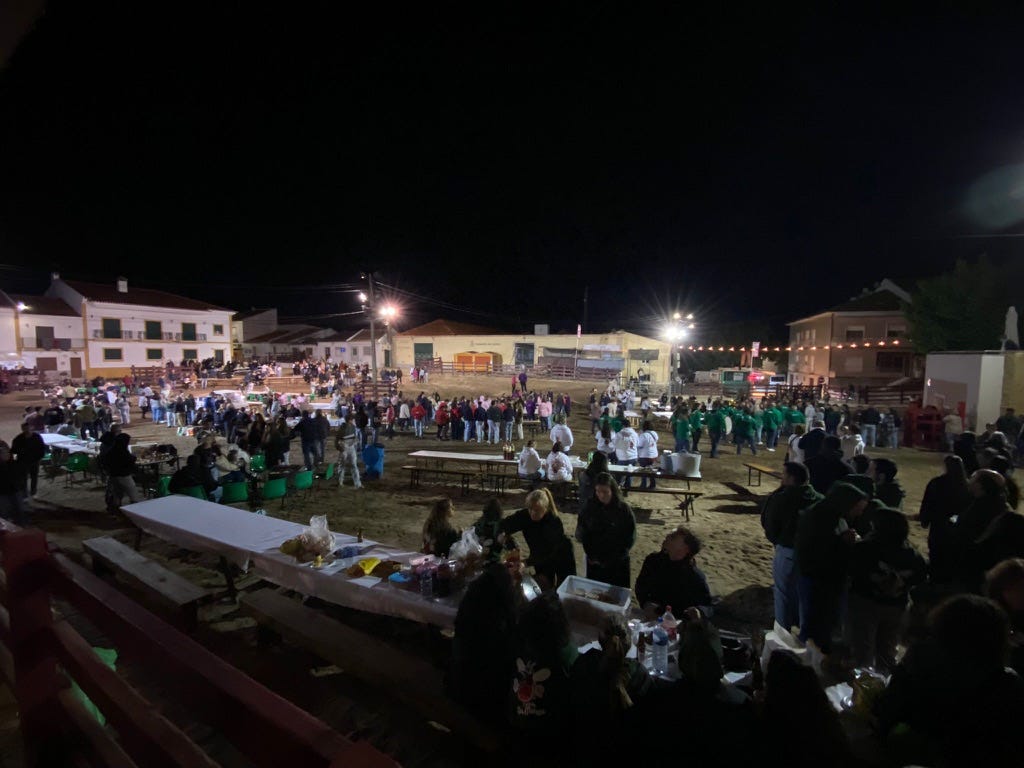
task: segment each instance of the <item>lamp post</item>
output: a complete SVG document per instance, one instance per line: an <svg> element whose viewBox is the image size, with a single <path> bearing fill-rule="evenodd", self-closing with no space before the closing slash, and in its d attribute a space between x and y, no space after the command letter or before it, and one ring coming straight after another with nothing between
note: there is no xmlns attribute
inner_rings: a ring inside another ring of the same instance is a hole
<svg viewBox="0 0 1024 768"><path fill-rule="evenodd" d="M379 308L376 304L372 272L365 275L368 282L368 294L361 292L357 295L362 307L363 311L369 315L370 325L371 353L371 367L375 396L377 389L378 380L376 345L375 319L378 312L388 328L390 327L390 321L396 316L398 311L396 307L388 305Z"/></svg>
<svg viewBox="0 0 1024 768"><path fill-rule="evenodd" d="M676 352L675 348L695 325L692 312L685 315L676 310L665 327L664 336L673 346L673 350L670 354L670 362L677 359L678 363L673 368L669 385L670 393L674 390L675 379L678 375L678 371L681 364L681 351Z"/></svg>

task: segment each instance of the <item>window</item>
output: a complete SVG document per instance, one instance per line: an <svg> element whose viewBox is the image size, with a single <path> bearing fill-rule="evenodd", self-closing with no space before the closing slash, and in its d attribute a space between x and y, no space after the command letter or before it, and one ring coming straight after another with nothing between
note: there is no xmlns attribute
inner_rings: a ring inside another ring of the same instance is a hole
<svg viewBox="0 0 1024 768"><path fill-rule="evenodd" d="M847 356L844 361L844 371L854 373L862 372L863 368L863 360L861 356L858 355L854 356Z"/></svg>
<svg viewBox="0 0 1024 768"><path fill-rule="evenodd" d="M890 352L878 352L876 356L876 366L879 371L898 373L904 372L904 365L906 356L900 353Z"/></svg>
<svg viewBox="0 0 1024 768"><path fill-rule="evenodd" d="M224 351L220 349L214 349L214 358L218 364L224 364Z"/></svg>
<svg viewBox="0 0 1024 768"><path fill-rule="evenodd" d="M904 337L906 332L905 326L899 325L894 326L887 326L886 337L890 339L899 339Z"/></svg>
<svg viewBox="0 0 1024 768"><path fill-rule="evenodd" d="M145 329L144 338L147 340L162 340L162 323L159 321L145 321Z"/></svg>
<svg viewBox="0 0 1024 768"><path fill-rule="evenodd" d="M120 319L108 319L106 318L102 320L102 336L106 339L121 339L122 337L121 323ZM120 357L115 359L121 359Z"/></svg>
<svg viewBox="0 0 1024 768"><path fill-rule="evenodd" d="M352 349L352 357L356 359L359 355L359 348L355 346Z"/></svg>
<svg viewBox="0 0 1024 768"><path fill-rule="evenodd" d="M146 348L146 359L158 361L163 359L163 353L162 349L156 348Z"/></svg>
<svg viewBox="0 0 1024 768"><path fill-rule="evenodd" d="M195 323L182 323L181 338L184 341L197 341L196 325Z"/></svg>
<svg viewBox="0 0 1024 768"><path fill-rule="evenodd" d="M849 342L854 342L863 340L865 336L865 330L863 326L852 326L847 328L845 340Z"/></svg>
<svg viewBox="0 0 1024 768"><path fill-rule="evenodd" d="M104 361L119 361L123 360L123 350L119 348L103 348L103 357Z"/></svg>
<svg viewBox="0 0 1024 768"><path fill-rule="evenodd" d="M363 354L368 357L372 355L372 347L366 345L363 349Z"/></svg>
<svg viewBox="0 0 1024 768"><path fill-rule="evenodd" d="M224 335L224 326L221 324L213 324L212 331L213 335Z"/></svg>
<svg viewBox="0 0 1024 768"><path fill-rule="evenodd" d="M182 349L182 358L185 360L198 360L198 351L195 349Z"/></svg>

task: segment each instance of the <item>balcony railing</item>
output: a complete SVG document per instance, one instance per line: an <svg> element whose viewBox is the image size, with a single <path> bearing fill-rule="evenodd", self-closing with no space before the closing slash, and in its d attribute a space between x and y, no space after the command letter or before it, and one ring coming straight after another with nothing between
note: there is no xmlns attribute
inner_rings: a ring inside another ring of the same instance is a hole
<svg viewBox="0 0 1024 768"><path fill-rule="evenodd" d="M22 345L23 349L28 350L57 351L63 351L75 349L81 349L85 347L85 339L80 339L64 338L42 339L37 338L35 339L24 339Z"/></svg>

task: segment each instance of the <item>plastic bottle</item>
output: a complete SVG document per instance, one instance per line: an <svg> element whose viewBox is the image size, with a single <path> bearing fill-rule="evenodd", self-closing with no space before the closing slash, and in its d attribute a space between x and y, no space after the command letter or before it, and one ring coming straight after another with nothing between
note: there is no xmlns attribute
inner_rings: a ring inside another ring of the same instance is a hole
<svg viewBox="0 0 1024 768"><path fill-rule="evenodd" d="M659 617L657 625L653 631L653 644L650 650L652 662L652 671L656 674L666 674L668 671L668 634L663 626L662 619Z"/></svg>
<svg viewBox="0 0 1024 768"><path fill-rule="evenodd" d="M671 606L667 604L665 612L662 616L661 621L663 626L668 635L670 642L676 639L677 635L678 622L672 613Z"/></svg>
<svg viewBox="0 0 1024 768"><path fill-rule="evenodd" d="M434 597L434 592L433 575L432 571L428 569L424 569L420 576L420 590L422 598L431 599Z"/></svg>

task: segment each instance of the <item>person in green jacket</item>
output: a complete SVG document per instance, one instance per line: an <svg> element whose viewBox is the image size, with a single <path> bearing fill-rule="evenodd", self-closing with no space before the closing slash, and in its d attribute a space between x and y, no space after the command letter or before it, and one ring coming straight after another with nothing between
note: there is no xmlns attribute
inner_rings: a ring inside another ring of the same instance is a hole
<svg viewBox="0 0 1024 768"><path fill-rule="evenodd" d="M688 409L682 406L677 408L670 420L670 427L675 438L675 452L683 451L688 453L690 450L690 431L691 429Z"/></svg>
<svg viewBox="0 0 1024 768"><path fill-rule="evenodd" d="M750 412L753 419L753 433L752 437L755 445L759 445L763 444L762 436L763 434L763 427L764 411L755 405Z"/></svg>
<svg viewBox="0 0 1024 768"><path fill-rule="evenodd" d="M733 428L732 432L736 449L736 454L740 455L744 445L749 445L753 456L757 453L756 446L754 442L754 418L747 410L737 412L733 418Z"/></svg>
<svg viewBox="0 0 1024 768"><path fill-rule="evenodd" d="M692 453L699 453L698 444L703 432L704 418L703 412L698 408L694 407L689 416Z"/></svg>
<svg viewBox="0 0 1024 768"><path fill-rule="evenodd" d="M725 419L721 408L721 404L716 401L713 405L711 411L707 414L706 422L711 443L710 458L718 458L718 446L721 439L725 433Z"/></svg>
<svg viewBox="0 0 1024 768"><path fill-rule="evenodd" d="M779 423L779 416L777 410L773 407L769 407L763 413L763 427L765 439L766 450L774 453L778 438Z"/></svg>

